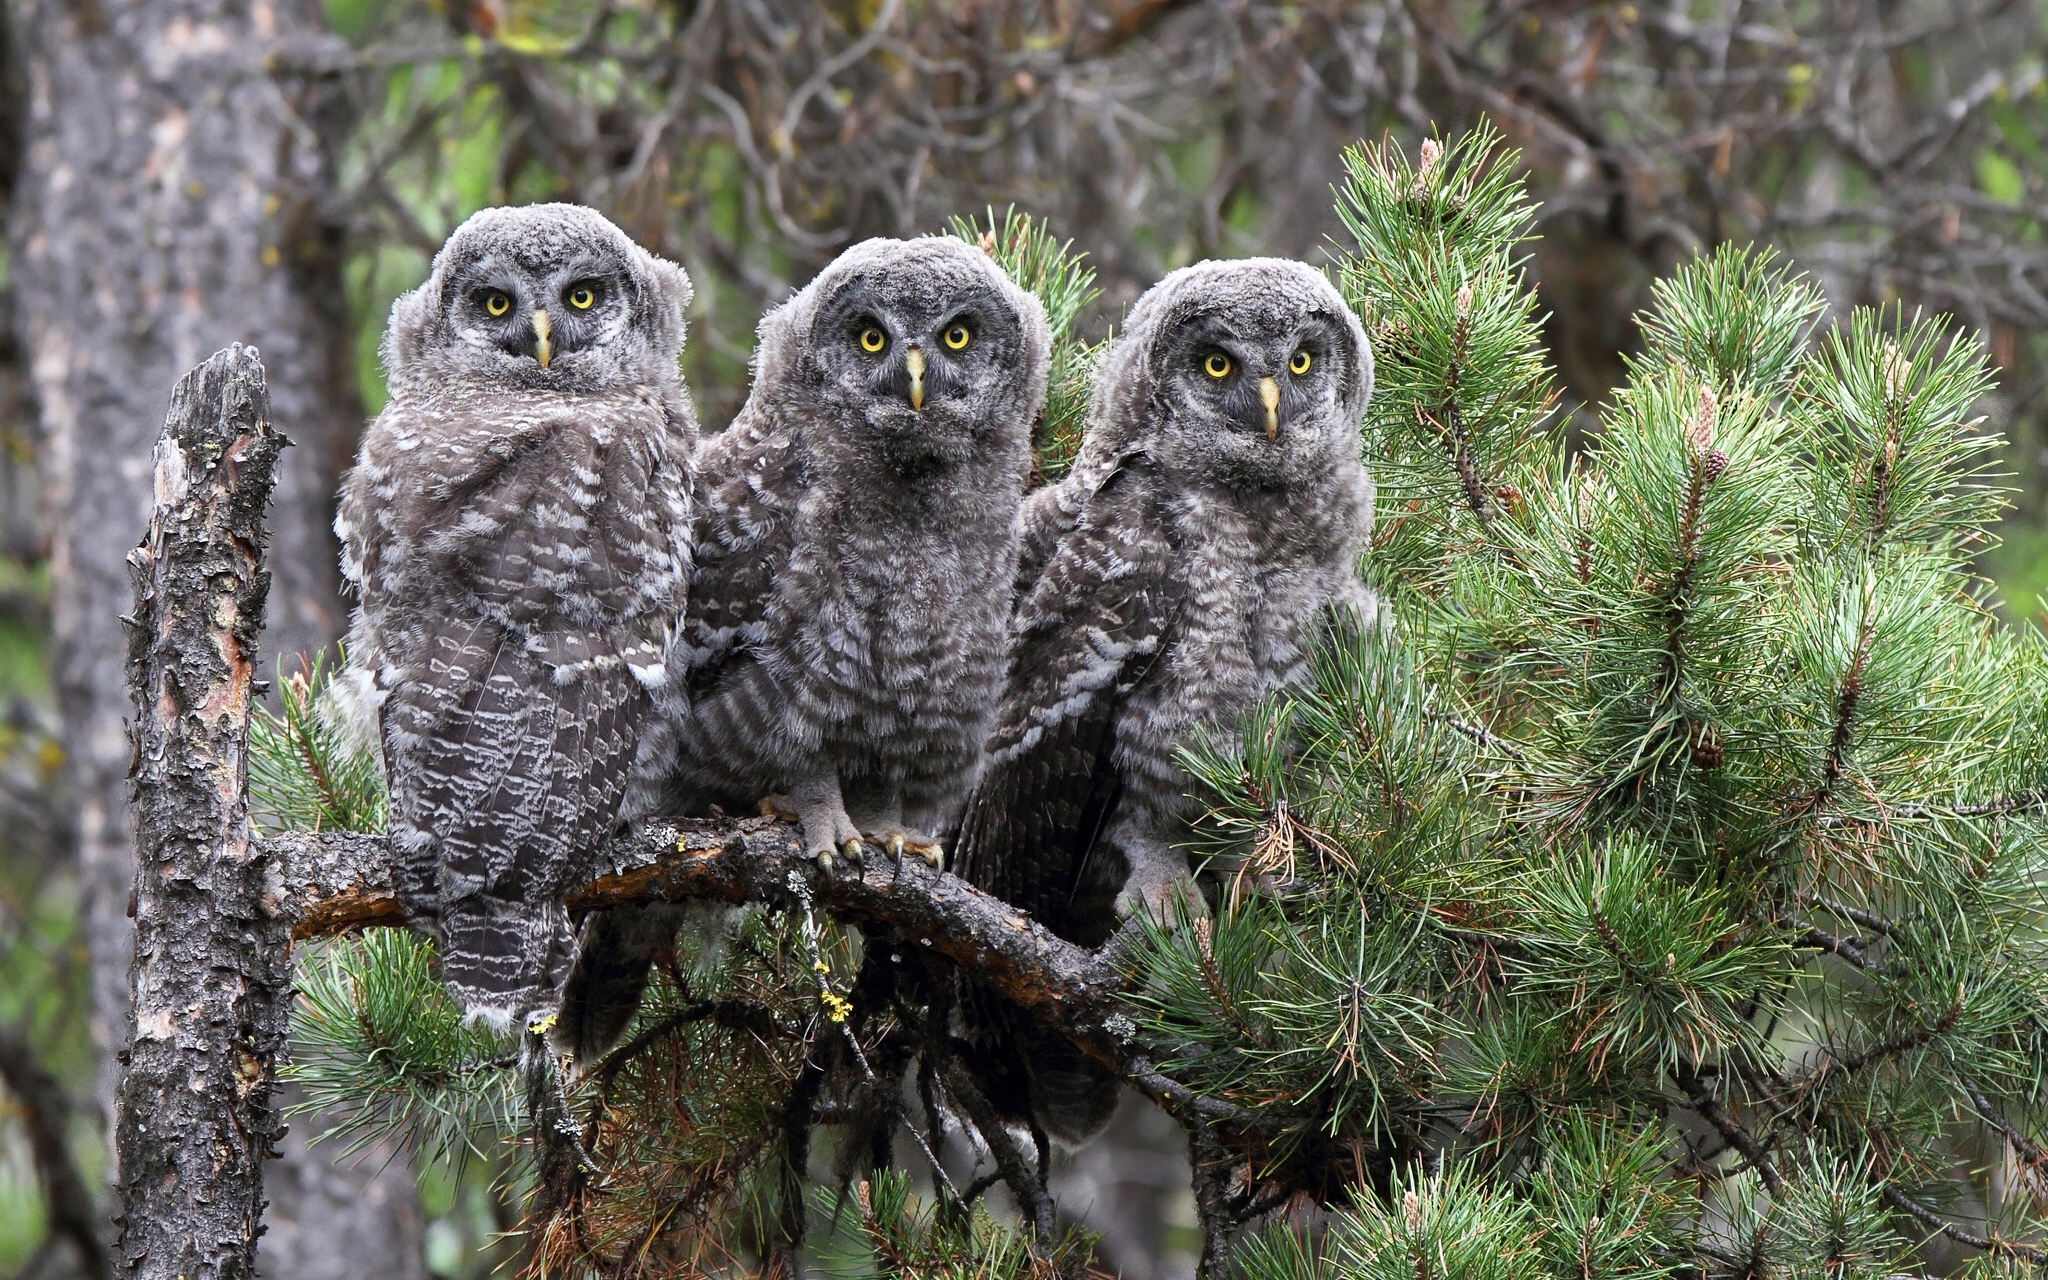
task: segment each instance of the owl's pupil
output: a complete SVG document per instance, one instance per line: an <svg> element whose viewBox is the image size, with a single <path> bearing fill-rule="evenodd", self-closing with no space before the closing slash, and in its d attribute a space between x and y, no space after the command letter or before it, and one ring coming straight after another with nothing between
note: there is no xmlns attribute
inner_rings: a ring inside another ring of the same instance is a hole
<svg viewBox="0 0 2048 1280"><path fill-rule="evenodd" d="M951 348L957 350L962 349L967 346L970 339L969 331L963 326L956 325L948 330L946 336L947 345Z"/></svg>
<svg viewBox="0 0 2048 1280"><path fill-rule="evenodd" d="M510 299L502 294L493 294L487 299L486 306L488 313L494 317L501 317L509 312L511 306Z"/></svg>
<svg viewBox="0 0 2048 1280"><path fill-rule="evenodd" d="M1290 363L1290 371L1298 375L1307 372L1311 365L1312 361L1310 354L1304 350L1296 351Z"/></svg>
<svg viewBox="0 0 2048 1280"><path fill-rule="evenodd" d="M587 288L579 288L572 292L569 299L572 305L580 309L587 309L594 303L594 297L591 290Z"/></svg>
<svg viewBox="0 0 2048 1280"><path fill-rule="evenodd" d="M877 328L871 327L863 330L860 336L860 342L863 349L869 353L879 352L885 346L885 335Z"/></svg>
<svg viewBox="0 0 2048 1280"><path fill-rule="evenodd" d="M1218 354L1211 354L1205 362L1205 370L1212 377L1220 379L1228 375L1231 369L1231 363L1228 357Z"/></svg>

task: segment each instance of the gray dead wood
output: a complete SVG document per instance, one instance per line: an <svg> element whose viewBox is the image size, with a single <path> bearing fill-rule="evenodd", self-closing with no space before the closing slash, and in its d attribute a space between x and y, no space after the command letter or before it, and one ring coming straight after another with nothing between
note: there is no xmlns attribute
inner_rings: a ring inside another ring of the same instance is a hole
<svg viewBox="0 0 2048 1280"><path fill-rule="evenodd" d="M130 1033L126 1074L116 1096L116 1143L120 1163L118 1273L150 1280L254 1277L263 1201L262 1164L282 1130L271 1100L277 1059L286 1046L290 926L264 908L264 856L254 839L246 808L246 748L260 628L268 589L263 518L283 441L271 424L262 367L254 350L236 345L207 361L179 382L154 459L154 506L147 534L129 560L136 595L129 650L137 835Z"/></svg>

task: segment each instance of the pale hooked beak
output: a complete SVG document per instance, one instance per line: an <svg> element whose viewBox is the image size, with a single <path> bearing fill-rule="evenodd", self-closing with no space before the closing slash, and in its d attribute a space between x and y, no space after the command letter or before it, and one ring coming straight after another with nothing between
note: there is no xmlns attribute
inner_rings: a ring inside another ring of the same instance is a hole
<svg viewBox="0 0 2048 1280"><path fill-rule="evenodd" d="M1259 396L1266 413L1266 433L1270 441L1277 437L1278 421L1277 409L1280 398L1280 391L1276 381L1272 376L1261 377L1259 385Z"/></svg>
<svg viewBox="0 0 2048 1280"><path fill-rule="evenodd" d="M548 312L544 309L535 309L532 318L532 325L535 335L535 355L541 367L546 368L550 365L552 353L550 342L551 322Z"/></svg>
<svg viewBox="0 0 2048 1280"><path fill-rule="evenodd" d="M922 378L926 368L926 362L919 348L912 345L906 355L905 366L910 378L909 398L913 410L921 410L924 394Z"/></svg>

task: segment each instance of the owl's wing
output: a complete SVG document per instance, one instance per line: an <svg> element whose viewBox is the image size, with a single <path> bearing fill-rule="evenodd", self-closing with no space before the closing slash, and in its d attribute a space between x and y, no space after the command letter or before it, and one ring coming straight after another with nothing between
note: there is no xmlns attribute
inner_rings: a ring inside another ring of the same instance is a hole
<svg viewBox="0 0 2048 1280"><path fill-rule="evenodd" d="M1026 911L1069 940L1097 946L1115 926L1103 894L1083 893L1082 878L1123 788L1114 759L1116 721L1128 694L1170 643L1185 590L1163 505L1166 494L1149 456L1134 453L1083 500L1069 529L1020 603L1014 626L1007 689L957 843L959 874Z"/></svg>
<svg viewBox="0 0 2048 1280"><path fill-rule="evenodd" d="M743 420L706 445L700 457L695 553L685 638L688 666L686 685L693 696L718 686L737 665L745 662L761 638L778 579L790 561L794 545L796 508L805 487L804 467L790 437L784 432L759 431Z"/></svg>
<svg viewBox="0 0 2048 1280"><path fill-rule="evenodd" d="M650 573L675 572L675 566L651 562L647 530L664 524L659 469L566 423L515 446L447 491L442 523L420 545L450 595L441 608L423 610L424 654L385 702L384 731L400 845L437 852L445 979L464 1007L514 1013L548 1004L568 955L568 921L558 898L576 860L603 839L617 819L640 729L653 708L646 684L661 668L663 618L641 607Z"/></svg>

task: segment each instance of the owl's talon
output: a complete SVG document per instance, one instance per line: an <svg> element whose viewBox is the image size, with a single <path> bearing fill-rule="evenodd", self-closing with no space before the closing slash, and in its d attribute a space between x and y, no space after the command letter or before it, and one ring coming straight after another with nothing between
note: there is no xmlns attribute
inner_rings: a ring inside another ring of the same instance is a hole
<svg viewBox="0 0 2048 1280"><path fill-rule="evenodd" d="M893 833L887 838L886 847L888 853L893 861L900 862L905 848L906 841L903 833L899 831Z"/></svg>
<svg viewBox="0 0 2048 1280"><path fill-rule="evenodd" d="M945 852L943 846L938 843L934 843L918 850L929 867L935 871L943 870L945 859Z"/></svg>
<svg viewBox="0 0 2048 1280"><path fill-rule="evenodd" d="M788 798L774 795L769 795L761 798L757 805L758 812L762 816L793 823L800 822L801 818L794 805Z"/></svg>
<svg viewBox="0 0 2048 1280"><path fill-rule="evenodd" d="M841 845L841 851L851 864L860 864L864 862L865 849L862 840L856 836L847 838Z"/></svg>
<svg viewBox="0 0 2048 1280"><path fill-rule="evenodd" d="M828 850L818 850L814 856L821 871L829 873L834 869L835 861L832 853Z"/></svg>

